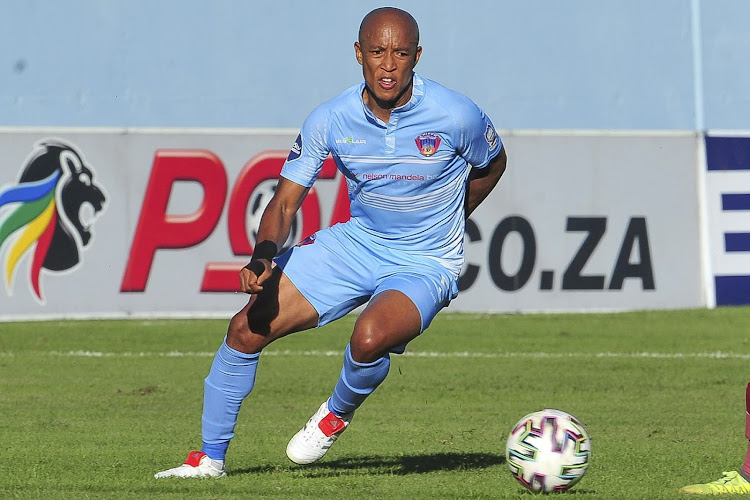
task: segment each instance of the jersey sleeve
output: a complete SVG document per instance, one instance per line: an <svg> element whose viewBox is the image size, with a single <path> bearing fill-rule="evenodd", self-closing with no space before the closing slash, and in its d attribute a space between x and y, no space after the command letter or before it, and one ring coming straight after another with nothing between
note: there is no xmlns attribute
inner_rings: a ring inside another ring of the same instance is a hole
<svg viewBox="0 0 750 500"><path fill-rule="evenodd" d="M469 101L462 106L457 107L456 118L460 131L460 135L458 147L458 152L472 167L483 168L498 154L502 147L502 141L488 116L474 103Z"/></svg>
<svg viewBox="0 0 750 500"><path fill-rule="evenodd" d="M299 133L282 168L281 176L305 187L311 187L318 175L323 163L330 151L327 141L328 120L329 114L319 106L305 120Z"/></svg>

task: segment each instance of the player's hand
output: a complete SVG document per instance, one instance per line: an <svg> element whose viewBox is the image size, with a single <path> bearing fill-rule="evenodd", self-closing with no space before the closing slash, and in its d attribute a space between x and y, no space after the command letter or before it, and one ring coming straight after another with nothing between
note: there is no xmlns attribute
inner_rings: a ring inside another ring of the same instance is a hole
<svg viewBox="0 0 750 500"><path fill-rule="evenodd" d="M242 292L250 294L256 294L263 290L263 282L270 277L272 268L270 261L265 259L256 259L249 266L255 269L253 270L248 269L248 267L243 267L240 272L240 288ZM260 275L255 273L260 271ZM261 271L261 265L264 270Z"/></svg>

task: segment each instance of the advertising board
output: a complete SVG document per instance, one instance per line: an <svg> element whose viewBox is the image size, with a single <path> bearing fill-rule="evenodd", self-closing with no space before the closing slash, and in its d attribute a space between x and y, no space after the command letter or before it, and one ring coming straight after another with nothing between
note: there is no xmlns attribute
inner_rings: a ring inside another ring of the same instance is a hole
<svg viewBox="0 0 750 500"><path fill-rule="evenodd" d="M238 292L237 272L251 256L260 213L272 194L280 169L296 136L297 130L63 129L22 129L0 132L0 147L4 165L0 182L0 318L171 316L227 316L240 308L248 298ZM465 242L467 260L460 281L461 294L449 311L478 312L614 310L700 307L706 304L701 272L696 133L504 132L502 136L509 155L509 167L499 186L468 220ZM320 228L349 218L344 180L330 157L298 214L287 245L291 245Z"/></svg>

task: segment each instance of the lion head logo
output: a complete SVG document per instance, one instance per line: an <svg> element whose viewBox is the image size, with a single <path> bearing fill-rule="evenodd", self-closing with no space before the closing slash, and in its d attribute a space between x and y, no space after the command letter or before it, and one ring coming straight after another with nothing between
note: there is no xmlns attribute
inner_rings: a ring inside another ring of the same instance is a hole
<svg viewBox="0 0 750 500"><path fill-rule="evenodd" d="M17 266L22 257L33 250L33 255L30 260L30 281L38 299L43 300L40 284L41 269L56 272L72 269L81 261L83 249L91 242L92 236L90 225L97 214L103 209L106 198L101 188L94 183L94 174L81 155L74 147L59 140L47 140L38 143L22 170L18 183L0 191L0 252L7 249L2 264L7 291L12 294L13 277Z"/></svg>

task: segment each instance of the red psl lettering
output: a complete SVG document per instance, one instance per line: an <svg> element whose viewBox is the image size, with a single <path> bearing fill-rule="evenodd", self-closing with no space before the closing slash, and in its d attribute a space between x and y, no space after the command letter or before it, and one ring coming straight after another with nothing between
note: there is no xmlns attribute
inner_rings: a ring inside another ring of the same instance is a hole
<svg viewBox="0 0 750 500"><path fill-rule="evenodd" d="M202 150L158 150L155 155L150 178L148 183L121 288L123 292L144 291L157 249L190 247L202 242L211 234L221 214L227 190L227 178L225 169L219 158L210 152ZM199 183L204 191L203 201L195 213L188 215L167 215L167 208L173 184L179 181L191 181Z"/></svg>
<svg viewBox="0 0 750 500"><path fill-rule="evenodd" d="M144 291L156 251L160 249L187 248L198 244L210 236L218 221L225 202L227 190L227 178L225 169L218 157L207 151L185 151L159 150L156 154L121 288L123 292ZM251 257L253 250L247 231L247 208L251 195L261 183L278 178L286 158L287 152L263 152L253 158L243 167L231 192L228 205L227 222L230 245L234 255ZM210 262L206 264L201 287L201 292L234 292L239 290L238 273L246 262ZM193 214L186 216L168 215L166 211L173 184L178 181L193 181L202 185L205 195L201 207ZM301 208L303 239L321 228L320 199L315 189L311 188ZM349 219L349 204L345 179L342 175L330 221L330 225ZM323 163L319 179L334 179L338 173L334 161L330 157Z"/></svg>

